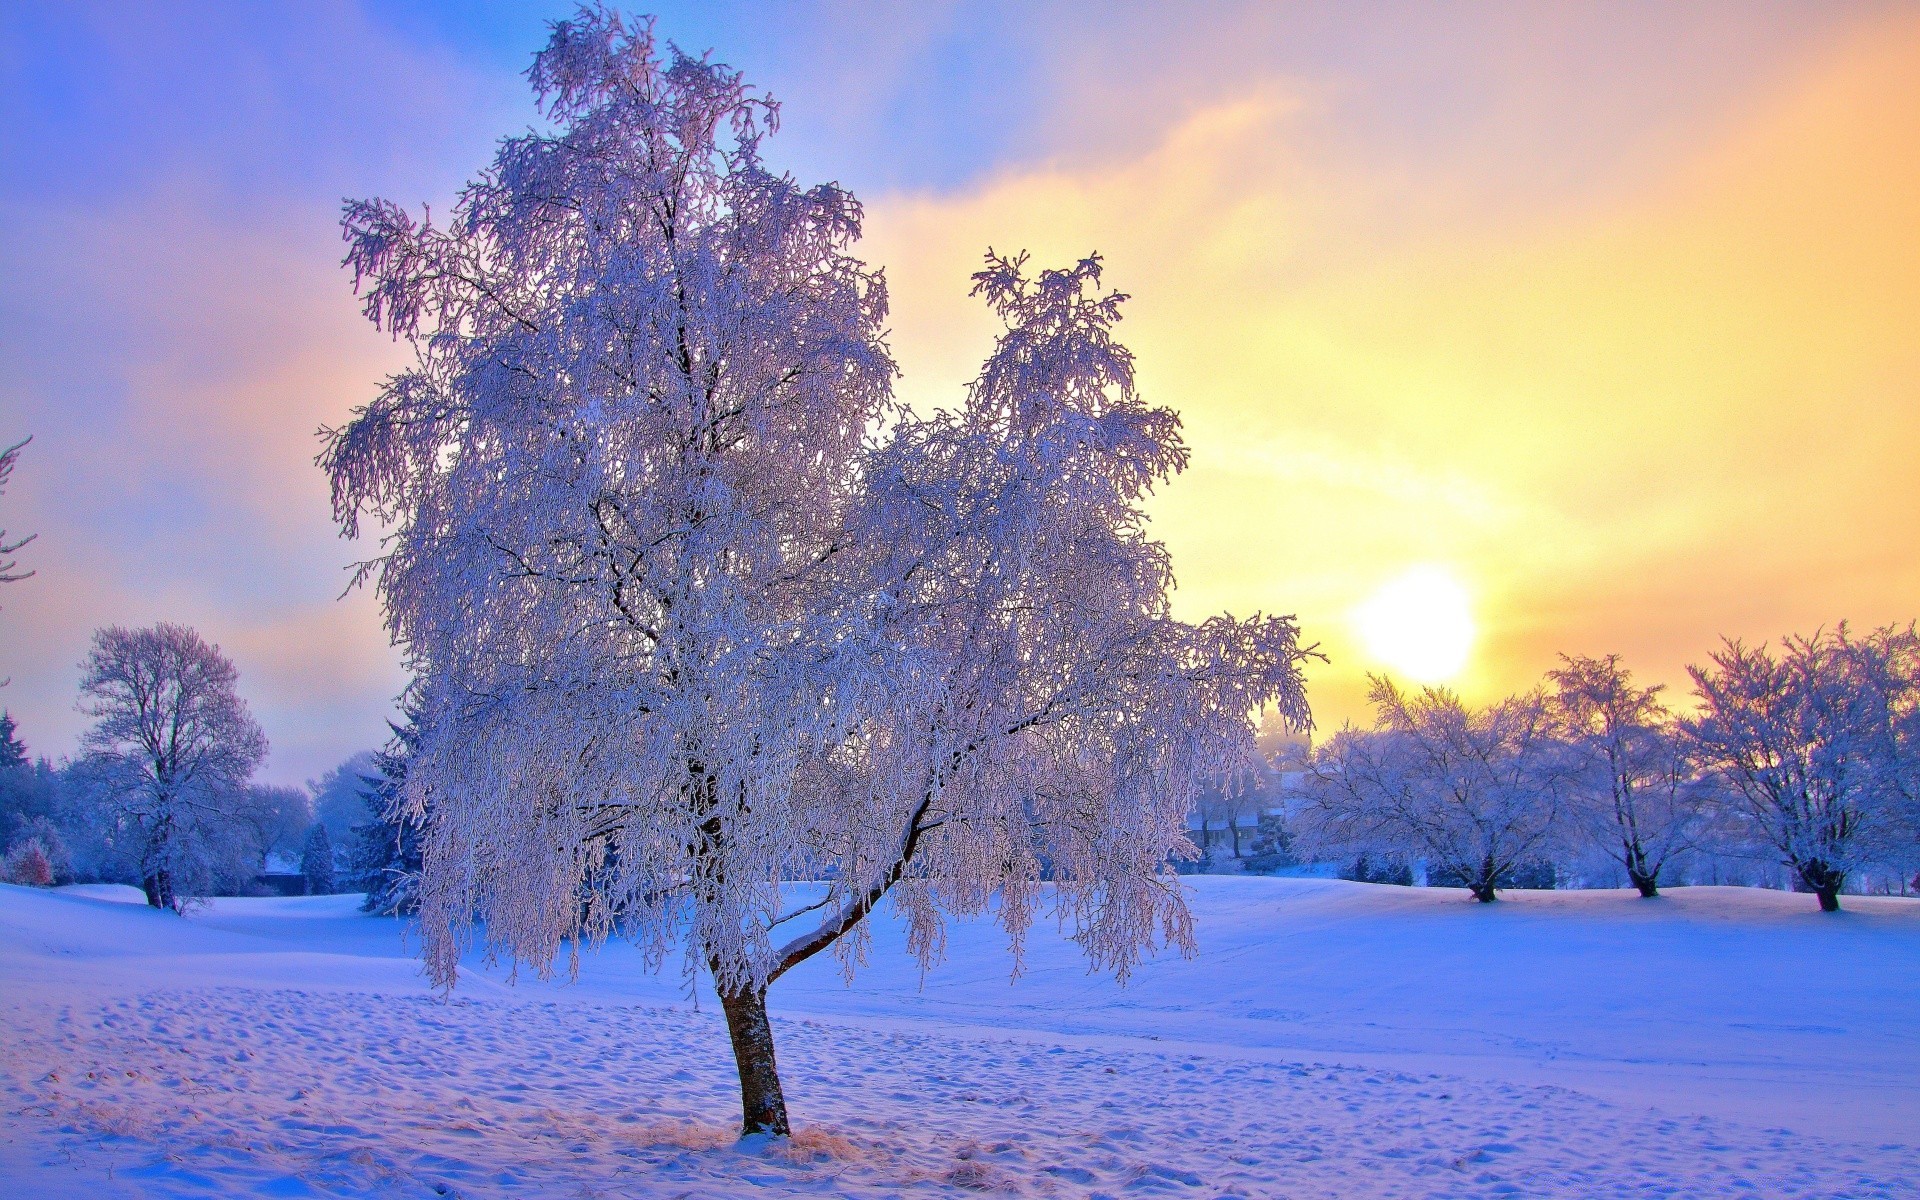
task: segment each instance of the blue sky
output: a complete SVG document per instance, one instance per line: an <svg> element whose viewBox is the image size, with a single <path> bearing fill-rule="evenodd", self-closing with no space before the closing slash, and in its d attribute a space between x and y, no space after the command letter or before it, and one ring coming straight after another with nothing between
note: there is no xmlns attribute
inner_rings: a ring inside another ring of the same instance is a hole
<svg viewBox="0 0 1920 1200"><path fill-rule="evenodd" d="M965 272L988 243L1057 258L1099 249L1134 302L1128 328L1151 394L1185 413L1196 464L1155 509L1190 611L1295 611L1336 656L1313 693L1329 723L1353 716L1369 650L1351 615L1406 568L1451 571L1472 597L1478 640L1458 685L1479 695L1527 684L1559 650L1625 652L1651 676L1676 682L1721 632L1763 637L1845 616L1872 621L1912 616L1914 487L1897 449L1912 431L1920 262L1911 216L1920 192L1920 9L1909 3L1749 3L1567 5L656 4L665 36L733 63L785 105L773 158L806 179L840 179L869 203L869 252L894 281L894 343L916 403L956 394L992 332L965 298ZM499 137L536 119L520 72L565 4L335 3L10 5L0 28L0 438L35 437L0 508L0 527L42 535L21 557L40 574L0 592L0 696L33 749L59 757L73 748L75 669L94 626L186 620L230 650L275 747L268 775L295 782L378 740L401 677L369 596L336 600L358 548L333 536L312 432L366 398L400 353L361 320L339 264L338 204L372 194L444 208ZM1815 454L1785 453L1808 427Z"/></svg>

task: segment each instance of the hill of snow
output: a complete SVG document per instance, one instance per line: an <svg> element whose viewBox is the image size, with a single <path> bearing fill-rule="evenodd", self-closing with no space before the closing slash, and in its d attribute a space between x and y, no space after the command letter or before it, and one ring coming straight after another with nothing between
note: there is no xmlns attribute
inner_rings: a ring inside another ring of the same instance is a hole
<svg viewBox="0 0 1920 1200"><path fill-rule="evenodd" d="M626 946L584 957L577 982L525 980L475 963L451 1001L424 988L399 921L360 916L356 897L219 900L181 920L96 889L50 893L0 886L0 982L5 988L0 1192L44 1196L891 1196L1001 1194L1044 1196L1912 1196L1920 1164L1920 900L1848 898L1850 912L1823 917L1806 897L1728 888L1679 889L1655 902L1619 892L1517 893L1494 907L1465 903L1460 892L1310 880L1191 878L1201 953L1150 962L1126 989L1087 973L1074 948L1049 928L1034 931L1019 981L991 923L955 924L946 961L922 982L891 922L877 927L871 965L847 987L831 960L812 961L775 987L772 1000L797 1139L788 1149L735 1145L736 1087L715 1003L647 972Z"/></svg>

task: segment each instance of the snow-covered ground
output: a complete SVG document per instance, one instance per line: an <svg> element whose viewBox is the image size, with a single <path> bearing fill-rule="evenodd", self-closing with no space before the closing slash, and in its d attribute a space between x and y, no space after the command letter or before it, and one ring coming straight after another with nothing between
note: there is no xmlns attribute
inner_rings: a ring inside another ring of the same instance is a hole
<svg viewBox="0 0 1920 1200"><path fill-rule="evenodd" d="M1453 893L1313 880L1191 878L1201 946L1197 960L1156 960L1126 989L1092 976L1050 928L1034 931L1023 978L1010 986L1003 938L988 925L955 926L946 963L921 982L892 925L877 931L872 965L847 988L831 961L815 960L773 992L783 1071L799 1133L791 1147L737 1146L732 1070L715 1004L695 1005L622 946L584 960L577 983L519 982L477 968L449 1003L422 986L397 922L357 915L354 897L218 901L183 922L96 887L53 894L0 886L1 1194L35 1197L313 1195L639 1197L1016 1195L1069 1197L1888 1196L1920 1195L1920 900L1848 898L1849 913L1822 917L1807 897L1735 889L1689 888L1649 903L1619 892L1519 894L1488 908Z"/></svg>

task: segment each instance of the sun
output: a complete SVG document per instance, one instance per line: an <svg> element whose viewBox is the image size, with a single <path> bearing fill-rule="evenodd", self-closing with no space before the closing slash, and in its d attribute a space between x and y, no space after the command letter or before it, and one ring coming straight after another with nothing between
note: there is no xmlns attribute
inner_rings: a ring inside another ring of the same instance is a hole
<svg viewBox="0 0 1920 1200"><path fill-rule="evenodd" d="M1353 610L1352 620L1369 655L1395 672L1423 684L1445 683L1460 674L1472 649L1475 636L1469 593L1455 573L1441 566L1423 565L1410 568L1387 582Z"/></svg>

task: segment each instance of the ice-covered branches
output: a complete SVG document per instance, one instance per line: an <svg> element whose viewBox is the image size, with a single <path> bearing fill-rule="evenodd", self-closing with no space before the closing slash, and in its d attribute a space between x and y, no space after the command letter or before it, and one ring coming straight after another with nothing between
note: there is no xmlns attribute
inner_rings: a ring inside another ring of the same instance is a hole
<svg viewBox="0 0 1920 1200"><path fill-rule="evenodd" d="M210 869L210 858L250 777L267 753L267 740L235 689L238 673L229 659L190 628L163 623L142 630L111 627L97 631L88 658L82 663L81 709L95 721L82 740L81 773L104 801L107 818L120 826L131 843L141 882L151 906L179 908L189 888L203 882Z"/></svg>
<svg viewBox="0 0 1920 1200"><path fill-rule="evenodd" d="M530 74L554 128L508 140L441 229L379 201L348 206L349 261L371 318L417 348L417 364L327 439L323 456L344 533L370 514L392 529L373 571L393 634L416 674L417 725L402 796L424 825L420 909L432 974L446 985L476 929L491 952L547 971L561 953L617 931L712 977L735 1035L747 1129L786 1130L763 998L769 982L829 946L857 965L866 915L891 894L910 917L912 948L929 964L940 956L942 913L997 910L1016 944L1040 901L1043 874L1094 962L1123 973L1157 943L1188 944L1188 916L1166 862L1185 848L1181 819L1193 794L1251 756L1254 712L1266 706L1305 726L1298 631L1289 617L1180 623L1168 613L1169 561L1145 530L1140 501L1187 458L1174 414L1142 403L1114 329L1123 297L1101 290L1099 260L1029 275L1021 258L990 257L976 285L1006 328L963 405L923 417L894 409L882 277L852 257L860 206L837 186L804 187L763 167L757 150L774 110L724 66L656 49L650 30L593 8L557 26ZM825 880L825 896L794 905L797 879Z"/></svg>
<svg viewBox="0 0 1920 1200"><path fill-rule="evenodd" d="M1719 777L1753 831L1827 911L1835 911L1848 875L1892 848L1895 839L1910 840L1916 741L1916 710L1920 708L1920 636L1913 627L1884 627L1856 637L1843 622L1831 631L1783 639L1778 651L1729 639L1707 666L1689 668L1702 709L1689 728L1701 759Z"/></svg>

